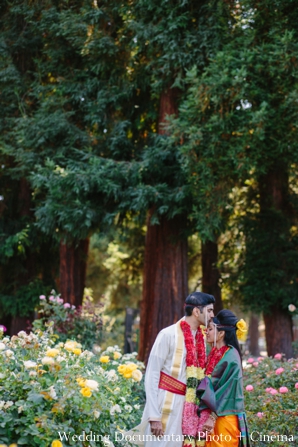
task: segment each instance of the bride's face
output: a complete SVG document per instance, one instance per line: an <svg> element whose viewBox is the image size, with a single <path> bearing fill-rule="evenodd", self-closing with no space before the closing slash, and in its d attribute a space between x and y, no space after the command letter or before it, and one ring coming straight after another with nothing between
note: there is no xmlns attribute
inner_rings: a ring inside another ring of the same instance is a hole
<svg viewBox="0 0 298 447"><path fill-rule="evenodd" d="M210 322L208 325L206 332L206 341L209 343L213 343L214 341L216 328L214 324L215 323Z"/></svg>

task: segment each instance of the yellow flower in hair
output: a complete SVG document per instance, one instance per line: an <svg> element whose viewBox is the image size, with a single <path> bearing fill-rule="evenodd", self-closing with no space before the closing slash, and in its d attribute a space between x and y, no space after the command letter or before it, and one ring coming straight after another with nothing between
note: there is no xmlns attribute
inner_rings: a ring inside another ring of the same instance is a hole
<svg viewBox="0 0 298 447"><path fill-rule="evenodd" d="M236 327L237 327L236 334L238 340L242 341L246 341L247 333L247 327L246 322L242 319L241 319L237 322Z"/></svg>
<svg viewBox="0 0 298 447"><path fill-rule="evenodd" d="M239 329L243 331L247 331L247 327L246 322L242 319L241 319L237 322L236 326L238 330Z"/></svg>

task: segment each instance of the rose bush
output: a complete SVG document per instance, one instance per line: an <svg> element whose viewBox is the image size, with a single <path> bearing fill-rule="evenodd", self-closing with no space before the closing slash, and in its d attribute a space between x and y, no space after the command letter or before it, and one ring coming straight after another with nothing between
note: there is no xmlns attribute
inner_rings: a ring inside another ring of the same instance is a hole
<svg viewBox="0 0 298 447"><path fill-rule="evenodd" d="M58 447L71 445L80 446L104 446L104 436L108 437L114 442L115 432L132 427L140 421L144 396L143 392L142 373L143 364L136 360L136 354L122 355L118 346L110 347L99 355L83 349L79 343L73 340L58 343L56 337L46 332L37 331L28 335L24 331L10 338L6 336L0 340L0 444L36 447ZM96 435L96 441L72 440L72 435L82 435L83 432ZM67 442L64 433L70 438ZM125 371L124 375L118 371Z"/></svg>
<svg viewBox="0 0 298 447"><path fill-rule="evenodd" d="M87 349L92 349L93 345L101 340L102 330L102 317L103 305L94 303L92 297L88 295L84 295L83 305L77 308L69 303L64 301L59 294L52 290L51 295L47 297L44 295L40 295L39 304L36 309L39 318L35 319L32 326L34 330L46 330L50 327L53 332L59 337L60 341L65 341L69 338L73 338L79 341Z"/></svg>
<svg viewBox="0 0 298 447"><path fill-rule="evenodd" d="M262 446L268 446L268 440L260 439L261 435L268 435L270 436L285 435L289 440L292 435L295 440L287 442L285 437L283 439L273 438L269 445L274 447L298 445L298 411L297 407L298 397L298 390L296 385L298 381L298 359L292 359L287 362L281 354L276 355L274 359L268 358L249 359L247 366L244 371L245 406L249 425L249 430L254 441L251 445ZM258 365L252 366L256 361L257 359Z"/></svg>

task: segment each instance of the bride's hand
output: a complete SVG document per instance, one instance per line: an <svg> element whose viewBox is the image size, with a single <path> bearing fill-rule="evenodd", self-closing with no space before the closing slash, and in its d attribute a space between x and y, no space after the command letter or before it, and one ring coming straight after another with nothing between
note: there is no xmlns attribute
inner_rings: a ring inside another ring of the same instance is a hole
<svg viewBox="0 0 298 447"><path fill-rule="evenodd" d="M203 431L207 431L205 432L210 433L213 431L215 424L215 423L214 419L210 416L209 417L205 423L203 427Z"/></svg>

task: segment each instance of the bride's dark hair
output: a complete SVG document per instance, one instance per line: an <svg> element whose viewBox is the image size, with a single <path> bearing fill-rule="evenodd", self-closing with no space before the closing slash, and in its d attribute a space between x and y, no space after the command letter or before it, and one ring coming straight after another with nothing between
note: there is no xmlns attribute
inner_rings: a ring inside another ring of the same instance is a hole
<svg viewBox="0 0 298 447"><path fill-rule="evenodd" d="M242 361L242 357L236 333L237 328L236 325L239 320L231 310L223 309L213 318L213 322L217 325L217 331L225 331L224 341L226 345L230 345L234 347L238 352Z"/></svg>

